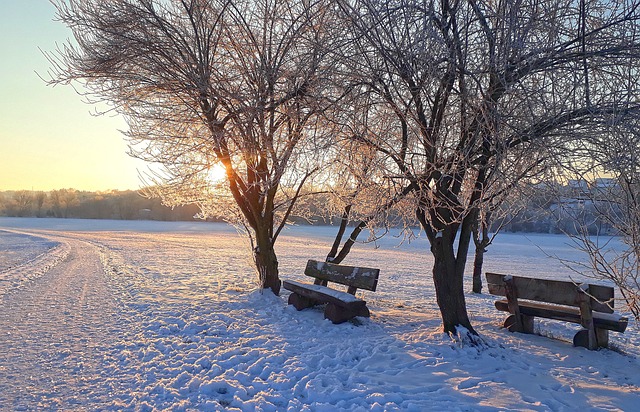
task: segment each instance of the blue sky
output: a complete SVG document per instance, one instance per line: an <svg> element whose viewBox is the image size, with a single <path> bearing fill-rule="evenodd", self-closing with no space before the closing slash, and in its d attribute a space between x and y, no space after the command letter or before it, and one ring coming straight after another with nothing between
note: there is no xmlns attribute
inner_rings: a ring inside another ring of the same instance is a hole
<svg viewBox="0 0 640 412"><path fill-rule="evenodd" d="M120 131L127 127L122 117L92 116L96 108L82 102L82 98L69 86L47 86L39 76L47 77L49 63L40 50L51 51L71 37L71 33L62 23L54 21L55 8L46 0L0 0L0 190L48 190L64 188L74 188L82 190L134 189L141 187L138 172L146 170L145 164L126 155L127 146Z"/></svg>

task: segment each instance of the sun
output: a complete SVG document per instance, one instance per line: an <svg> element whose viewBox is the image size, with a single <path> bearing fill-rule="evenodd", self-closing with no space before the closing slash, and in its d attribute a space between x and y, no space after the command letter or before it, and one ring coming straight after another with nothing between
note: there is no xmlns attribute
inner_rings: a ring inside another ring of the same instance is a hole
<svg viewBox="0 0 640 412"><path fill-rule="evenodd" d="M208 171L208 179L211 183L216 184L223 182L226 178L226 171L223 165L219 163L215 163Z"/></svg>

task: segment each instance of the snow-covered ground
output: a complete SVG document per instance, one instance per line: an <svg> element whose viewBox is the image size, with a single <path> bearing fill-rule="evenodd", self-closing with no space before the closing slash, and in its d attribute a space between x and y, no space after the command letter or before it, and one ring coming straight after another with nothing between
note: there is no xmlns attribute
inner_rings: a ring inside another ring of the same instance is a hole
<svg viewBox="0 0 640 412"><path fill-rule="evenodd" d="M640 351L637 325L632 321L625 334L611 333L612 350L592 352L569 343L578 326L536 319L536 327L542 336L509 333L499 326L505 315L493 308L494 296L468 294L468 304L473 323L488 344L483 348L463 346L442 333L430 275L431 261L424 238L397 246L401 240L391 237L355 248L347 263L382 268L378 291L364 293L373 317L337 325L324 320L320 308L298 312L286 305L287 291L280 297L257 292L245 242L227 225L215 224L0 218L0 410L241 410L290 411L380 410L450 411L503 410L638 410L640 406ZM485 270L527 275L566 278L568 270L550 255L580 259L562 236L501 234L486 256ZM290 227L277 244L282 279L302 280L306 259L325 257L335 229L327 227Z"/></svg>

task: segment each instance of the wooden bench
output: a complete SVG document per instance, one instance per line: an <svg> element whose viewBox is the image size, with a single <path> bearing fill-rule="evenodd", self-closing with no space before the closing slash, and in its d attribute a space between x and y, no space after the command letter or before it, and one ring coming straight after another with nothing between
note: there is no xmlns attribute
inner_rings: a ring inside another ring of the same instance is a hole
<svg viewBox="0 0 640 412"><path fill-rule="evenodd" d="M580 324L585 328L575 335L573 341L574 346L582 346L592 350L608 346L608 331L625 332L629 319L613 313L614 299L614 288L605 286L588 284L576 284L572 282L521 277L492 273L485 273L490 294L506 296L506 299L495 301L496 309L512 314L504 321L504 327L511 331L533 333L533 318L538 317L559 320Z"/></svg>
<svg viewBox="0 0 640 412"><path fill-rule="evenodd" d="M329 319L335 324L344 322L357 316L370 317L370 312L364 300L355 297L356 289L376 290L379 273L379 269L345 266L312 260L308 260L305 270L305 275L315 278L314 284L308 284L289 280L283 282L283 287L293 292L289 297L288 303L294 306L298 311L319 304L327 303L324 312L325 319ZM329 281L348 286L347 292L326 287Z"/></svg>

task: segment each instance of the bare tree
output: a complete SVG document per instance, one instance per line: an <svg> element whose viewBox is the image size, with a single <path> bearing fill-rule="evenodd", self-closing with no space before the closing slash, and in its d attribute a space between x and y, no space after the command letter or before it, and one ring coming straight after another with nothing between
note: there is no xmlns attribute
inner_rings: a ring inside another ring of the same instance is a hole
<svg viewBox="0 0 640 412"><path fill-rule="evenodd" d="M391 226L403 223L405 216L398 210L398 206L406 197L413 188L397 188L395 179L389 179L386 174L387 168L375 150L347 137L337 143L336 160L331 164L330 175L330 185L328 190L331 194L331 201L326 204L330 214L339 218L339 227L326 260L335 263L341 263L348 255L360 234L368 228L370 234L366 241L371 242L386 234ZM349 236L345 239L348 226L354 222L355 226L350 231ZM347 136L353 136L354 130L350 128L346 130Z"/></svg>
<svg viewBox="0 0 640 412"><path fill-rule="evenodd" d="M613 122L607 133L596 135L577 146L576 154L564 170L565 176L573 177L573 182L582 182L561 192L556 213L564 218L570 226L564 228L564 232L574 241L574 246L588 258L584 261L563 261L568 267L584 276L613 283L619 290L626 308L636 319L640 319L640 136L637 117L631 118L619 117Z"/></svg>
<svg viewBox="0 0 640 412"><path fill-rule="evenodd" d="M77 192L75 189L60 189L58 190L54 190L50 192L50 200L52 209L55 216L61 218L66 218L70 217L71 209L79 203Z"/></svg>
<svg viewBox="0 0 640 412"><path fill-rule="evenodd" d="M36 212L36 216L38 217L42 217L42 213L45 203L47 199L47 195L46 192L42 191L38 191L34 193L34 199Z"/></svg>
<svg viewBox="0 0 640 412"><path fill-rule="evenodd" d="M638 67L640 46L636 30L639 21L638 2L622 1L604 8L596 1L562 2L549 0L536 2L518 1L447 0L439 2L358 0L338 3L353 27L353 48L348 54L358 92L363 88L378 97L376 109L387 121L384 134L367 133L353 138L375 149L395 167L394 178L405 182L401 187L413 187L412 194L416 201L415 213L429 239L435 262L432 273L445 332L458 333L464 328L475 334L468 316L463 287L463 277L474 225L484 204L497 201L521 180L535 177L554 158L553 154L569 147L567 142L601 132L608 120L623 113L638 113L638 100L622 96L637 96L637 82L628 75L628 66Z"/></svg>
<svg viewBox="0 0 640 412"><path fill-rule="evenodd" d="M72 29L78 46L67 45L50 59L55 64L53 84L81 81L93 101L105 102L126 118L132 155L162 166L150 179L156 184L147 194L161 196L169 206L198 202L205 215L219 215L245 227L253 245L253 255L261 286L279 294L280 283L274 245L305 183L316 169L311 161L318 138L317 116L324 104L320 96L330 66L324 56L330 27L324 20L329 10L322 1L301 2L289 0L115 0L106 2L95 0L54 1L61 21ZM222 164L226 172L226 183L211 182L206 175L215 164Z"/></svg>
<svg viewBox="0 0 640 412"><path fill-rule="evenodd" d="M13 193L12 200L12 208L16 216L23 217L32 215L34 203L34 195L31 191L25 190L21 190Z"/></svg>
<svg viewBox="0 0 640 412"><path fill-rule="evenodd" d="M498 197L486 196L484 200L478 204L476 221L472 225L472 239L475 247L473 264L472 293L482 293L482 273L485 253L500 232L511 224L514 219L526 208L528 199L533 191L534 185L524 179L518 178L513 181L503 178L503 183L509 187L499 188L498 184L493 186L494 190L498 189Z"/></svg>

